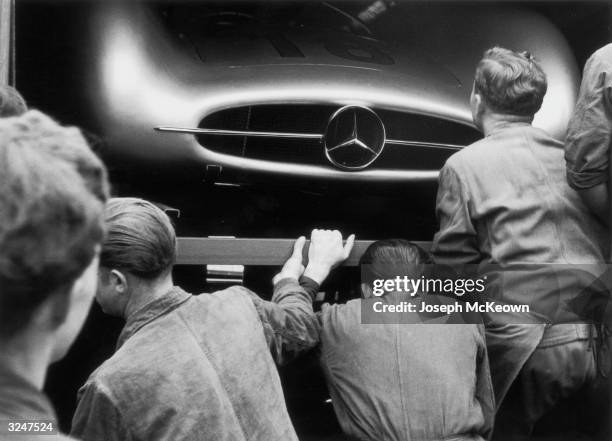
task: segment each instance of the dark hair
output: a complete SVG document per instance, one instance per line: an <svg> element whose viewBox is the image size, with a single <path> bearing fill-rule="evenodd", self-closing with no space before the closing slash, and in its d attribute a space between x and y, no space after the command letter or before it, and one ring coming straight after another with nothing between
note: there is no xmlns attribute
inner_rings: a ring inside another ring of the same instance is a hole
<svg viewBox="0 0 612 441"><path fill-rule="evenodd" d="M135 198L113 198L108 203L105 212L105 221L108 233L102 247L100 265L109 268L122 269L144 279L153 279L169 272L174 264L176 257L176 238L174 229L167 215L160 209L150 202Z"/></svg>
<svg viewBox="0 0 612 441"><path fill-rule="evenodd" d="M405 239L386 239L374 242L368 247L360 259L360 264L364 271L364 279L385 278L391 278L397 276L399 268L408 269L408 271L402 271L407 275L415 278L425 274L425 265L434 264L432 256L421 247Z"/></svg>
<svg viewBox="0 0 612 441"><path fill-rule="evenodd" d="M88 266L95 255L95 248L103 239L104 229L102 217L106 193L92 194L91 188L103 189L107 187L104 168L98 158L92 154L77 128L63 128L40 112L32 111L18 117L0 119L0 336L10 337L29 322L31 315L42 302L60 289L69 288ZM97 170L96 177L79 174L87 163L86 169ZM70 160L68 156L79 156L82 165ZM66 151L80 154L62 155Z"/></svg>
<svg viewBox="0 0 612 441"><path fill-rule="evenodd" d="M491 110L499 113L523 116L533 116L541 107L547 88L547 81L546 76L539 64L530 53L526 52L519 53L499 47L494 47L485 52L476 69L474 85L475 91L481 95L484 101Z"/></svg>
<svg viewBox="0 0 612 441"><path fill-rule="evenodd" d="M27 106L25 100L17 90L11 86L5 85L0 87L0 117L2 118L23 115L27 110Z"/></svg>
<svg viewBox="0 0 612 441"><path fill-rule="evenodd" d="M64 160L72 165L82 178L89 191L101 201L105 202L108 198L110 192L106 169L102 162L93 152L81 131L75 127L63 127L61 137L56 136L58 125L52 122L48 117L37 111L29 111L28 124L36 128L36 145L38 149L46 151L53 156ZM25 133L18 135L25 137Z"/></svg>

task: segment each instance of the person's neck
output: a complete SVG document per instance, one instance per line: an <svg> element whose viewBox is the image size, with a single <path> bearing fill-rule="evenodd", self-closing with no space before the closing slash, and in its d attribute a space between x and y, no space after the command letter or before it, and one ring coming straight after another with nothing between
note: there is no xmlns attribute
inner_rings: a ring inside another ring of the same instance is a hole
<svg viewBox="0 0 612 441"><path fill-rule="evenodd" d="M125 308L124 317L127 320L130 316L144 307L148 304L166 295L173 288L173 281L170 274L150 282L142 280L132 285L134 285L130 290L129 300Z"/></svg>
<svg viewBox="0 0 612 441"><path fill-rule="evenodd" d="M47 370L52 360L53 346L50 341L49 336L32 330L27 330L7 341L0 341L2 348L0 352L0 365L5 369L15 373L29 382L40 391L44 386Z"/></svg>
<svg viewBox="0 0 612 441"><path fill-rule="evenodd" d="M483 117L482 124L482 130L485 136L502 129L519 126L531 125L533 118L532 116L526 116L490 113Z"/></svg>

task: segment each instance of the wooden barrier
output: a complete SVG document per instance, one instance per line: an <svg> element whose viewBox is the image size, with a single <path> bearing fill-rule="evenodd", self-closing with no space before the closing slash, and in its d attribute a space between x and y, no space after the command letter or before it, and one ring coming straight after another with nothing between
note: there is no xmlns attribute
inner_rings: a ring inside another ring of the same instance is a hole
<svg viewBox="0 0 612 441"><path fill-rule="evenodd" d="M206 265L210 264L223 265L237 265L282 266L292 252L295 239L265 239L243 238L212 238L180 237L178 241L178 248L177 265ZM361 256L373 241L369 240L357 240L349 257L344 263L345 266L357 266ZM431 242L413 242L428 250L431 246ZM310 241L307 241L304 248L304 257L306 258Z"/></svg>

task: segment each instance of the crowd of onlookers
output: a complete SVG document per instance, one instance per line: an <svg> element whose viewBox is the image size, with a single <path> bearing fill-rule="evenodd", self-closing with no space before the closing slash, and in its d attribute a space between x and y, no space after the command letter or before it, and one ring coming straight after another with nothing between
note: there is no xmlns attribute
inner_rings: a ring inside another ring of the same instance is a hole
<svg viewBox="0 0 612 441"><path fill-rule="evenodd" d="M104 312L126 320L113 355L94 371L79 391L70 437L84 441L143 440L297 440L276 367L316 347L338 421L347 439L376 440L481 440L532 439L536 424L561 405L592 409L580 439L610 439L608 321L604 305L599 314L547 315L545 308L517 319L513 314L482 314L480 323L460 324L416 314L411 323L363 324L361 299L313 310L313 300L329 274L351 254L355 236L344 238L339 231L313 229L305 263L303 259L304 237L297 239L290 257L273 280L273 296L269 302L241 285L209 294L191 295L175 284L172 273L177 251L174 227L165 213L151 202L134 198L110 198L107 171L77 128L62 126L39 111L30 110L15 89L4 87L0 100L0 439L39 439L9 431L9 422L55 420L54 409L42 391L48 366L64 356L79 332L95 297ZM432 262L448 265L598 265L609 261L609 159L612 128L612 44L597 51L586 64L578 102L564 144L531 124L547 92L547 77L534 56L497 47L486 51L477 66L470 102L474 122L485 137L450 157L440 173L436 206L439 228L429 252L402 238L375 241L359 260L378 278L393 277L399 265L417 279ZM543 274L539 271L506 278L502 286L504 302L571 304L585 292L584 280L569 273L558 283L535 283ZM362 284L362 298L372 297L370 286Z"/></svg>

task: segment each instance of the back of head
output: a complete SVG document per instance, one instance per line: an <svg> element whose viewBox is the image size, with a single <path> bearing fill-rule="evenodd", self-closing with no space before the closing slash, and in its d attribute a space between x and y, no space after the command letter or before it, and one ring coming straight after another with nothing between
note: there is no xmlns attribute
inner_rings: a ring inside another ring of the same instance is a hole
<svg viewBox="0 0 612 441"><path fill-rule="evenodd" d="M169 273L176 259L176 238L174 229L167 215L160 209L150 202L135 198L113 198L108 203L105 212L105 221L107 229L107 236L102 247L100 265L106 268L124 270L142 279L152 280Z"/></svg>
<svg viewBox="0 0 612 441"><path fill-rule="evenodd" d="M427 270L427 266L434 263L430 254L419 246L407 240L401 239L387 239L374 242L365 251L360 260L360 264L362 268L362 283L370 284L375 279L392 279L399 275L414 278L418 278L426 274Z"/></svg>
<svg viewBox="0 0 612 441"><path fill-rule="evenodd" d="M0 86L0 118L12 117L21 115L27 111L27 106L25 100L17 90L10 86L6 85L4 86Z"/></svg>
<svg viewBox="0 0 612 441"><path fill-rule="evenodd" d="M71 286L92 261L104 233L102 215L108 189L105 170L101 162L91 151L77 128L63 128L42 113L33 111L18 117L0 119L0 337L8 338L26 326L35 310L50 296Z"/></svg>
<svg viewBox="0 0 612 441"><path fill-rule="evenodd" d="M547 83L546 76L538 62L527 52L520 53L498 47L494 47L485 52L477 67L475 76L474 91L480 94L488 108L495 113L531 117L540 109L547 89Z"/></svg>

